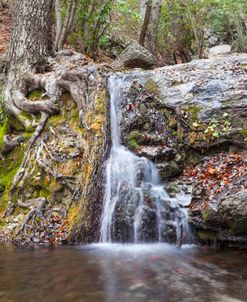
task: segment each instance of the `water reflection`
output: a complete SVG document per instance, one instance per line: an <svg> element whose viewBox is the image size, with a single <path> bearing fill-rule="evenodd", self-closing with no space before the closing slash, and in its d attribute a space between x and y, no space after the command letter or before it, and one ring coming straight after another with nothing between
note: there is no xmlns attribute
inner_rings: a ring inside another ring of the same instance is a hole
<svg viewBox="0 0 247 302"><path fill-rule="evenodd" d="M208 250L191 246L184 246L181 250L166 244L139 245L99 244L86 246L51 249L24 249L0 246L0 301L47 301L114 302L131 301L165 302L222 301L226 302L247 301L247 271L246 264L247 256L245 252L231 251L217 253L212 250Z"/></svg>

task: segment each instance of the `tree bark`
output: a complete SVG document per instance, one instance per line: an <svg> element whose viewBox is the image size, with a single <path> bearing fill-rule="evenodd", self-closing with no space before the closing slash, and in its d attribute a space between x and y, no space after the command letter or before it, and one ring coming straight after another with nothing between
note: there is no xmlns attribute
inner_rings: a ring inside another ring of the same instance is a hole
<svg viewBox="0 0 247 302"><path fill-rule="evenodd" d="M55 45L56 50L62 50L64 45L66 41L67 36L73 24L76 10L77 0L68 0L68 2L65 15L63 22L62 23L61 8L59 1L60 0L56 0L55 4L56 4L57 25L57 29Z"/></svg>
<svg viewBox="0 0 247 302"><path fill-rule="evenodd" d="M56 22L56 30L55 45L55 49L58 50L59 38L60 40L63 25L62 20L62 11L61 7L60 0L55 0L55 6Z"/></svg>
<svg viewBox="0 0 247 302"><path fill-rule="evenodd" d="M151 34L152 38L151 37L152 48L151 48L153 53L155 53L157 50L157 42L159 26L161 9L162 1L163 0L153 0L152 7L152 12L151 16L152 22L152 30Z"/></svg>
<svg viewBox="0 0 247 302"><path fill-rule="evenodd" d="M10 189L8 193L8 208L5 214L11 216L17 205L13 198L18 192L18 187L25 177L27 177L25 169L30 156L30 153L43 131L50 116L59 112L58 100L65 91L70 92L78 107L81 126L83 123L83 112L85 108L86 93L88 85L88 72L81 68L85 63L82 55L74 53L73 51L64 51L54 55L51 31L52 25L52 15L53 9L52 0L18 0L14 3L13 24L9 46L6 56L7 63L4 89L3 90L4 104L6 116L10 115L15 118L26 128L34 123L20 113L27 113L35 115L39 114L39 122L32 136L29 140L27 150L20 166L14 178ZM11 151L25 140L25 136L14 133L7 133L3 139L3 145L0 151L0 156ZM33 89L38 89L45 93L47 99L41 99L29 100L27 96ZM49 73L45 72L49 66ZM70 25L70 17L67 24ZM77 70L73 72L77 65Z"/></svg>
<svg viewBox="0 0 247 302"><path fill-rule="evenodd" d="M139 40L140 45L144 46L145 42L145 38L147 33L149 23L151 18L152 6L152 0L148 0L146 6L145 14L143 24L142 26L140 35Z"/></svg>
<svg viewBox="0 0 247 302"><path fill-rule="evenodd" d="M52 24L52 0L16 0L13 13L13 23L7 55L7 60L11 66L21 65L30 66L38 71L40 66L43 66L47 58L53 54L52 33L51 34Z"/></svg>

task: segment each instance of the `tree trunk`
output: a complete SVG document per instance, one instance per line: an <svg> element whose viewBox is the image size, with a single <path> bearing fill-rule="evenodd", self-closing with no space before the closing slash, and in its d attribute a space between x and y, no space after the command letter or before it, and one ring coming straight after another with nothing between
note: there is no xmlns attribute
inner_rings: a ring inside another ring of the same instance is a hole
<svg viewBox="0 0 247 302"><path fill-rule="evenodd" d="M57 51L62 50L66 41L67 36L71 29L73 24L77 6L77 0L68 0L64 20L62 20L62 12L61 5L59 0L55 0L56 21L57 29L56 27L56 32L55 47Z"/></svg>
<svg viewBox="0 0 247 302"><path fill-rule="evenodd" d="M140 45L144 46L145 42L145 38L147 33L148 27L150 21L152 9L152 0L148 0L146 6L145 14L143 24L142 26L140 35L139 40Z"/></svg>
<svg viewBox="0 0 247 302"><path fill-rule="evenodd" d="M13 198L19 191L24 179L28 177L26 170L25 170L29 160L30 154L43 131L50 116L59 112L59 106L58 101L62 94L67 91L71 94L78 108L80 121L83 126L83 112L85 108L86 98L85 93L89 84L87 78L88 72L81 67L85 64L82 55L74 53L73 51L63 51L54 55L51 31L52 27L52 17L53 9L52 0L16 0L14 4L13 21L13 26L10 38L9 47L6 54L6 68L5 85L3 90L4 104L6 114L6 120L10 122L13 118L17 119L24 129L37 126L29 140L27 150L20 166L14 178L11 186L8 192L8 208L5 215L11 215L17 206L16 202ZM23 134L12 133L11 126L9 126L8 131L0 143L0 157L22 143L27 137ZM28 99L28 94L37 89L46 96L44 100L42 97L33 101ZM38 116L36 120L31 120L22 112ZM12 115L11 119L8 119L7 115ZM49 66L49 73L45 72ZM70 23L70 19L68 19L68 26Z"/></svg>
<svg viewBox="0 0 247 302"><path fill-rule="evenodd" d="M55 6L56 22L56 30L55 45L55 49L58 50L59 38L60 40L63 25L62 20L62 10L60 2L60 0L55 0Z"/></svg>
<svg viewBox="0 0 247 302"><path fill-rule="evenodd" d="M160 16L161 10L162 0L153 0L152 7L152 12L151 16L152 22L152 26L151 39L152 47L151 49L153 53L156 53L157 49L157 43L159 24L160 20Z"/></svg>
<svg viewBox="0 0 247 302"><path fill-rule="evenodd" d="M13 13L13 25L10 37L10 41L7 53L7 60L12 66L19 65L31 66L33 68L37 69L44 64L47 58L53 54L52 33L51 34L52 24L52 0L16 0Z"/></svg>

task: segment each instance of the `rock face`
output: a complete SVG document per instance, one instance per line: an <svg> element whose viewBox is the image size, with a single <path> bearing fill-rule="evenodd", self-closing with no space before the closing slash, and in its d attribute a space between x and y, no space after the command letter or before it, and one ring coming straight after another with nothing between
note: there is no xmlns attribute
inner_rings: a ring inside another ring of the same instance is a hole
<svg viewBox="0 0 247 302"><path fill-rule="evenodd" d="M221 200L220 205L219 203L218 209L219 213L223 218L231 231L237 234L247 235L247 190L242 190L244 191L237 192L236 194L228 196Z"/></svg>
<svg viewBox="0 0 247 302"><path fill-rule="evenodd" d="M155 58L147 49L143 47L138 43L133 41L126 48L119 56L115 62L115 67L118 68L126 67L129 68L138 68L149 69L154 68L157 63Z"/></svg>
<svg viewBox="0 0 247 302"><path fill-rule="evenodd" d="M226 45L221 45L215 46L209 49L208 58L212 58L220 55L225 55L230 53L232 48L232 46L230 45L224 44Z"/></svg>
<svg viewBox="0 0 247 302"><path fill-rule="evenodd" d="M246 91L247 83L247 54L219 56L211 59L194 61L188 64L165 67L159 69L138 74L134 72L130 73L126 77L125 93L119 112L121 112L121 130L123 143L138 155L147 157L153 161L159 169L161 177L165 181L178 176L186 165L194 165L201 161L205 156L209 157L220 152L229 152L235 149L239 151L246 149L247 129L247 95ZM229 204L224 201L221 206L215 210L215 205L206 209L203 205L205 199L198 199L198 206L196 210L191 212L191 219L199 238L202 242L215 241L225 243L234 242L234 244L242 243L246 240L243 233L239 233L242 228L241 217L236 224L241 229L230 227L230 223L238 216L238 206L229 207L229 213L221 208L224 204L227 209ZM232 214L236 212L235 218L229 218ZM218 204L220 197L215 196ZM206 225L204 222L206 215L207 219ZM198 196L203 196L203 191Z"/></svg>

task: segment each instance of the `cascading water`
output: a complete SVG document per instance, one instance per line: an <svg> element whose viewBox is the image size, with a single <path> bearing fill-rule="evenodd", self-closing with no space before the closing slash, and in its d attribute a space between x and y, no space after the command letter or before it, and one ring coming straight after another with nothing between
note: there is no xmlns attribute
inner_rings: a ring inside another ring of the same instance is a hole
<svg viewBox="0 0 247 302"><path fill-rule="evenodd" d="M115 75L109 78L109 87L111 107L111 131L112 147L106 169L106 188L104 200L101 229L101 242L176 242L180 244L190 241L190 235L187 217L187 210L180 205L181 201L170 197L164 189L160 181L158 170L152 162L143 157L138 157L121 144L119 117L117 111L120 107L124 92L130 84L124 77Z"/></svg>

